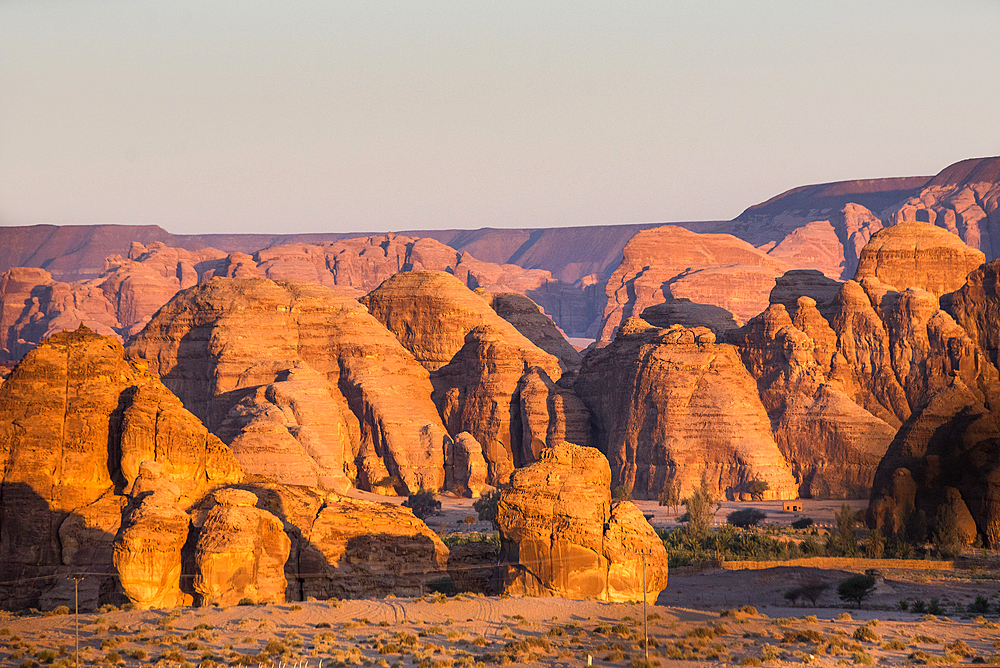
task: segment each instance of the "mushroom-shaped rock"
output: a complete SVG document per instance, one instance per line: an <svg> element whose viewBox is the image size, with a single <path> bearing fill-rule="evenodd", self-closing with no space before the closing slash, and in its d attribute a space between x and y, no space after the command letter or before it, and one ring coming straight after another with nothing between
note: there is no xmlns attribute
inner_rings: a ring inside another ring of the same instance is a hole
<svg viewBox="0 0 1000 668"><path fill-rule="evenodd" d="M643 557L645 561L645 596L653 601L667 583L667 554L652 528L633 504L624 501L612 507L610 489L611 472L607 459L597 449L565 443L542 451L539 461L512 474L510 487L502 492L498 506L498 519L501 537L501 570L508 593L584 598L590 596L611 601L636 600L643 597Z"/></svg>
<svg viewBox="0 0 1000 668"><path fill-rule="evenodd" d="M257 602L284 602L286 585L284 566L290 552L290 541L280 520L269 512L255 507L258 500L257 496L249 491L236 489L223 489L212 493L216 505L210 510L201 530L195 552L196 574L193 587L202 597L202 605L234 605L245 598Z"/></svg>

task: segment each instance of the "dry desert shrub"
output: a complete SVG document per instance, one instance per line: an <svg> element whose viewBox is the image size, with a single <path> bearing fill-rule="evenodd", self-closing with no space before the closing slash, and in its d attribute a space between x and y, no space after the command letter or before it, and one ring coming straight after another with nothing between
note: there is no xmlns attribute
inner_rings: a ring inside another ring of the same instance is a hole
<svg viewBox="0 0 1000 668"><path fill-rule="evenodd" d="M854 640L874 643L880 641L880 636L873 631L869 626L860 626L853 632L852 637Z"/></svg>

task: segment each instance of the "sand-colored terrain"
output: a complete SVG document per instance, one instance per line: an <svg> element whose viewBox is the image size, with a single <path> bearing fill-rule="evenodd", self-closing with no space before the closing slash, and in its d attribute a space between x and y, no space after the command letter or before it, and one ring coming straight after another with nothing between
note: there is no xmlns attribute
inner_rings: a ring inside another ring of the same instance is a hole
<svg viewBox="0 0 1000 668"><path fill-rule="evenodd" d="M80 613L80 665L179 666L247 665L252 666L470 666L474 665L585 666L590 656L594 666L643 666L643 604L539 598L486 597L468 594L449 597L438 594L417 598L340 601L311 601L278 605ZM779 568L766 570L675 575L658 600L647 607L649 654L651 665L781 665L800 662L818 665L1000 662L1000 633L996 610L1000 576L983 571L924 572L911 570L887 572L874 597L859 610L842 604L831 591L822 596L817 606L789 607L782 592L804 581L840 582L851 573L805 568ZM74 666L75 615L23 616L7 615L0 623L0 666L34 665L29 660ZM938 600L944 611L935 616L898 610L900 599ZM968 606L977 595L989 598L990 613L957 612L956 605ZM755 604L756 614L732 609Z"/></svg>

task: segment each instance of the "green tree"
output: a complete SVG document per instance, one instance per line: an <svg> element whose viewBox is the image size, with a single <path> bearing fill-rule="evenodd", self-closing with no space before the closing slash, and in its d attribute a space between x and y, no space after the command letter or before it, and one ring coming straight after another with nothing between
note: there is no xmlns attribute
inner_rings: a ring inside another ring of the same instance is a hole
<svg viewBox="0 0 1000 668"><path fill-rule="evenodd" d="M764 493L769 490L769 484L767 481L755 480L748 483L747 488L752 500L763 500Z"/></svg>
<svg viewBox="0 0 1000 668"><path fill-rule="evenodd" d="M630 501L631 499L632 490L630 486L626 484L620 484L613 489L612 493L614 502Z"/></svg>
<svg viewBox="0 0 1000 668"><path fill-rule="evenodd" d="M500 491L495 489L482 494L473 504L473 508L477 513L478 521L489 521L495 530L499 530L498 517L498 505L500 497Z"/></svg>
<svg viewBox="0 0 1000 668"><path fill-rule="evenodd" d="M679 475L674 475L670 481L666 482L659 496L659 505L674 509L675 516L682 501L681 496L681 485Z"/></svg>
<svg viewBox="0 0 1000 668"><path fill-rule="evenodd" d="M859 609L863 600L873 593L876 583L875 577L868 575L862 575L858 574L845 580L838 585L837 590L839 597L844 601L854 601Z"/></svg>
<svg viewBox="0 0 1000 668"><path fill-rule="evenodd" d="M710 532L713 519L721 506L720 500L710 491L707 481L703 479L699 488L695 489L690 496L683 500L682 504L686 507L688 519L685 530L690 541L700 546L704 544Z"/></svg>
<svg viewBox="0 0 1000 668"><path fill-rule="evenodd" d="M411 509L417 518L424 519L436 514L440 511L442 503L435 499L433 491L420 489L416 494L411 494L408 498L402 505Z"/></svg>
<svg viewBox="0 0 1000 668"><path fill-rule="evenodd" d="M958 515L952 507L943 503L936 512L934 530L932 536L934 546L941 555L946 558L953 558L961 552L962 546L962 540L959 527Z"/></svg>
<svg viewBox="0 0 1000 668"><path fill-rule="evenodd" d="M737 527L746 528L757 526L768 516L765 513L755 508L744 508L727 514L727 523Z"/></svg>
<svg viewBox="0 0 1000 668"><path fill-rule="evenodd" d="M855 534L855 526L857 522L856 511L845 503L835 515L836 528L827 538L827 552L833 555L839 556L856 557L858 552L857 538Z"/></svg>

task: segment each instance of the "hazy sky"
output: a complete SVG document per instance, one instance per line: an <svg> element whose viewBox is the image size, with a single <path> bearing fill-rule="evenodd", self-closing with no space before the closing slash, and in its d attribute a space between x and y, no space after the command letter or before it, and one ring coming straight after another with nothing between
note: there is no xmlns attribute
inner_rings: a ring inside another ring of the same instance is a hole
<svg viewBox="0 0 1000 668"><path fill-rule="evenodd" d="M415 1L1 0L0 5L0 224L157 224L174 233L380 230L455 227L530 227L732 218L749 206L796 185L854 178L931 174L962 158L1000 154L1000 1L693 0L686 2Z"/></svg>

